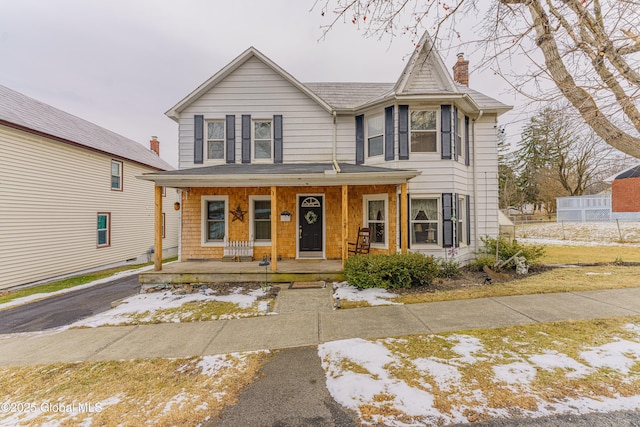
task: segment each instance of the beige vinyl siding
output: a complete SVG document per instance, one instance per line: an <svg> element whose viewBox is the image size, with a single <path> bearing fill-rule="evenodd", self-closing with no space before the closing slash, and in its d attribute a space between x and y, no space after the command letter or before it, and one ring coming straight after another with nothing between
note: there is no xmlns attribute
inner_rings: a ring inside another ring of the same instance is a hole
<svg viewBox="0 0 640 427"><path fill-rule="evenodd" d="M0 192L2 199L0 206L0 265L1 289L123 261L144 254L153 244L153 217L154 205L153 184L134 178L150 169L122 159L123 165L123 191L112 191L110 186L112 157L2 126L0 126L0 149L2 153L0 169ZM167 236L164 247L177 247L177 214L173 213L174 191L167 190ZM97 248L97 213L108 212L111 217L110 246Z"/></svg>
<svg viewBox="0 0 640 427"><path fill-rule="evenodd" d="M332 115L313 100L257 58L253 57L239 67L231 74L181 112L179 123L179 168L188 168L200 166L193 163L194 124L194 115L203 115L205 119L224 119L227 114L235 115L236 152L235 157L237 163L241 162L241 115L246 114L252 115L252 119L272 119L274 115L283 115L283 159L285 163L308 162L328 162L332 160L333 122Z"/></svg>

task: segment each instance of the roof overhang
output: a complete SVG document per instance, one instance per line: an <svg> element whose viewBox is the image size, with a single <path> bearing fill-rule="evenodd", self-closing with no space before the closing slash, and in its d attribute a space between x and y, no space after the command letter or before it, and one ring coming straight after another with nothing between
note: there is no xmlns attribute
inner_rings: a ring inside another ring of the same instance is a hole
<svg viewBox="0 0 640 427"><path fill-rule="evenodd" d="M136 178L154 182L156 186L176 188L211 187L227 187L310 186L323 186L401 184L421 174L421 171L405 169L393 169L345 164L339 164L337 168L330 164L290 165L263 165L256 168L251 165L224 165L164 172L146 173ZM247 169L244 171L230 173L232 169ZM304 168L308 172L299 172Z"/></svg>

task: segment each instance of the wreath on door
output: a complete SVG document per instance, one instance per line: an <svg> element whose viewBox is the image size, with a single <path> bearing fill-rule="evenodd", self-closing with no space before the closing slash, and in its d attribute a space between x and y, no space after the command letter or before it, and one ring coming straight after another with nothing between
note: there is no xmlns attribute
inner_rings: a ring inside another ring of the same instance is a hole
<svg viewBox="0 0 640 427"><path fill-rule="evenodd" d="M305 218L308 224L312 224L318 221L318 216L315 212L311 211L308 211L305 216Z"/></svg>

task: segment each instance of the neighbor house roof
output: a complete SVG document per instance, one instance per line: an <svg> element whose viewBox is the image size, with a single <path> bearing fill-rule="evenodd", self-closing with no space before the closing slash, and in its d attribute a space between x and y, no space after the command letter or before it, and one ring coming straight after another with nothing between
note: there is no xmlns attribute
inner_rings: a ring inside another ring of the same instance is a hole
<svg viewBox="0 0 640 427"><path fill-rule="evenodd" d="M640 163L630 167L620 172L617 172L613 175L603 180L605 182L611 184L615 180L630 178L635 178L640 177Z"/></svg>
<svg viewBox="0 0 640 427"><path fill-rule="evenodd" d="M0 85L0 124L43 136L76 146L109 155L160 170L169 170L174 168L152 151L139 143L80 118Z"/></svg>
<svg viewBox="0 0 640 427"><path fill-rule="evenodd" d="M258 186L280 185L286 186L329 185L365 185L374 182L378 184L400 184L418 175L422 172L409 169L394 169L345 163L338 163L337 169L333 163L271 164L262 164L258 163L244 164L235 163L160 172L152 172L143 174L139 179L153 181L160 185L177 188L218 186L223 187Z"/></svg>

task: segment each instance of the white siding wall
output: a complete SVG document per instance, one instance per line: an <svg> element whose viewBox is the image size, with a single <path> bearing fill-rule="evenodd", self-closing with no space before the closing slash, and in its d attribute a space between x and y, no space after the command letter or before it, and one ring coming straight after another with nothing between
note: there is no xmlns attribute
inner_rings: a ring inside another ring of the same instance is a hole
<svg viewBox="0 0 640 427"><path fill-rule="evenodd" d="M188 168L210 164L206 159L203 165L193 165L194 115L203 114L205 119L224 119L227 114L236 115L236 163L241 163L241 114L250 114L253 119L270 119L277 114L283 115L283 159L285 163L306 162L330 162L332 158L333 130L333 117L315 101L300 91L272 69L256 58L251 58L234 72L187 108L181 112L179 124L179 160L180 168Z"/></svg>
<svg viewBox="0 0 640 427"><path fill-rule="evenodd" d="M135 258L144 253L153 245L154 227L153 222L154 200L153 184L134 178L151 169L123 161L124 178L123 183L124 191L111 191L110 186L111 157L1 126L0 127L0 193L2 200L0 206L0 288L15 286ZM177 247L177 215L172 206L175 201L175 191L168 190L164 210L167 215L167 233L163 243L165 248ZM96 248L97 212L111 212L111 247Z"/></svg>

